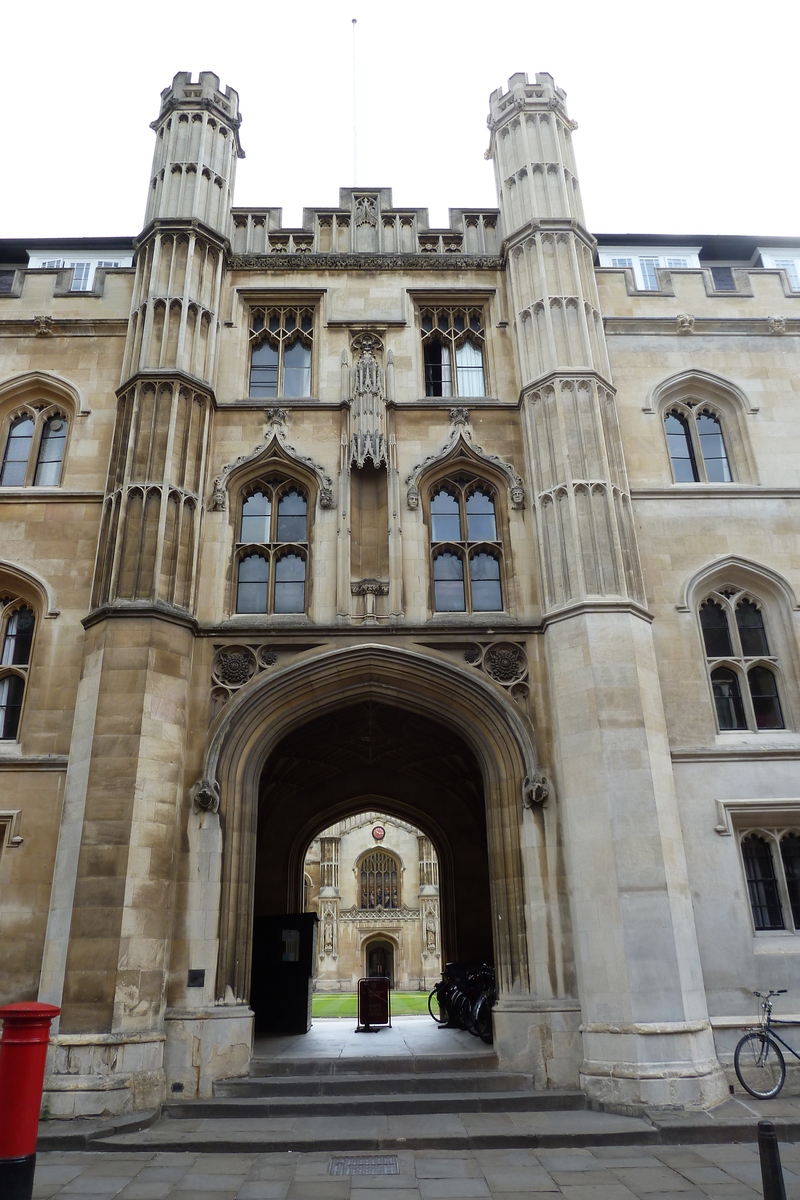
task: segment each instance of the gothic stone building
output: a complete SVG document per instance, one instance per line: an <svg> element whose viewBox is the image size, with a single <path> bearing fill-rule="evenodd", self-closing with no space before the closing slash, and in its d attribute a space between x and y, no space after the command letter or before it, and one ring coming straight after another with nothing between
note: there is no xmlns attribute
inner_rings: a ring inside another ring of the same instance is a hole
<svg viewBox="0 0 800 1200"><path fill-rule="evenodd" d="M438 859L430 838L417 828L398 818L375 812L361 812L342 819L320 833L311 844L305 858L304 909L318 914L319 930L315 990L323 992L355 992L359 978L385 976L396 990L430 990L441 977L438 884Z"/></svg>
<svg viewBox="0 0 800 1200"><path fill-rule="evenodd" d="M179 74L162 94L143 230L135 240L4 242L0 280L0 985L4 1001L38 998L61 1005L46 1088L51 1113L119 1112L154 1104L179 1082L187 1095L209 1095L214 1078L245 1073L251 1051L250 984L258 918L302 910L305 852L320 832L360 812L381 812L422 830L438 855L442 959L496 964L495 1044L501 1062L533 1071L538 1087L576 1085L608 1103L709 1106L726 1093L724 1071L758 985L789 987L784 1013L800 1012L800 480L800 276L800 238L593 236L585 225L566 95L548 75L516 75L490 98L489 149L496 171L498 209L452 209L448 228L430 229L425 209L395 208L388 188L343 188L337 205L305 210L301 228L283 228L279 209L233 207L234 171L242 152L237 94L209 73Z"/></svg>

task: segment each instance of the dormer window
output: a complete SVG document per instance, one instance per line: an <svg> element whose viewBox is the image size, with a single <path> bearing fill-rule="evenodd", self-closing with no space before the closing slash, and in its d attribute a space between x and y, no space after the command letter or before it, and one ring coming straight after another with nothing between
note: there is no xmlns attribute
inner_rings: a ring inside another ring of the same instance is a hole
<svg viewBox="0 0 800 1200"><path fill-rule="evenodd" d="M683 269L700 267L699 256L700 247L663 247L620 246L608 247L604 246L598 250L598 258L600 267L621 268L632 269L637 290L660 290L658 269Z"/></svg>

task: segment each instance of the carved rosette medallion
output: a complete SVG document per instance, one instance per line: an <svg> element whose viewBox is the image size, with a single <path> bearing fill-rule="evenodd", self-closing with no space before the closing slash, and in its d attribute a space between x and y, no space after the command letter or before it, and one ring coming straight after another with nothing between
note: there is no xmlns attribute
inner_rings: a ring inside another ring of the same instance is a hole
<svg viewBox="0 0 800 1200"><path fill-rule="evenodd" d="M268 647L256 645L230 644L232 645L216 645L212 664L211 717L214 718L237 690L246 684L253 678L275 664L278 658L277 653Z"/></svg>
<svg viewBox="0 0 800 1200"><path fill-rule="evenodd" d="M484 672L498 684L508 690L515 700L524 705L529 695L528 677L529 673L527 656L523 645L507 641L498 641L489 643L472 643L463 650L463 659L469 666Z"/></svg>

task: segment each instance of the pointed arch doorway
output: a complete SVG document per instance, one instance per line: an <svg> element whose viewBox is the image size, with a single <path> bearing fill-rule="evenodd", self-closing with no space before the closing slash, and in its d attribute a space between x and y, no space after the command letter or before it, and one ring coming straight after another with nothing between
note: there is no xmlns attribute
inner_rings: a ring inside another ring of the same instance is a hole
<svg viewBox="0 0 800 1200"><path fill-rule="evenodd" d="M255 875L253 965L261 954L256 935L267 917L302 911L306 851L321 829L358 812L377 810L416 826L434 845L439 863L441 961L454 960L475 963L494 959L485 802L482 775L475 755L462 737L431 718L370 699L329 712L296 728L281 741L267 760L260 780ZM365 975L387 972L394 979L396 958L390 938L380 936L381 915L365 912L350 919L363 925L362 961ZM326 898L338 901L340 889L331 879L325 889ZM251 997L258 1024L259 997ZM321 955L327 953L323 921Z"/></svg>

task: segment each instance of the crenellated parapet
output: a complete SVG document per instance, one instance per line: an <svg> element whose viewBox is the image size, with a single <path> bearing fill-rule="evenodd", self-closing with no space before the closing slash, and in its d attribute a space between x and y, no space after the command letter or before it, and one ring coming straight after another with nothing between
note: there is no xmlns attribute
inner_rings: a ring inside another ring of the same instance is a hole
<svg viewBox="0 0 800 1200"><path fill-rule="evenodd" d="M497 257L500 253L501 237L498 210L450 209L448 228L430 229L427 208L394 208L390 188L341 188L338 206L323 208L304 208L302 228L283 228L280 208L234 209L232 213L232 236L233 266L252 266L257 257L280 262L295 260L299 256L320 256L326 261L342 255L420 256L451 259L463 256Z"/></svg>
<svg viewBox="0 0 800 1200"><path fill-rule="evenodd" d="M222 236L227 236L234 190L236 160L245 156L238 136L241 119L238 109L238 94L229 86L221 93L218 78L213 72L201 72L197 83L192 82L190 73L180 72L174 77L172 85L162 92L160 114L151 126L157 134L144 228L157 218L174 218L199 222Z"/></svg>

